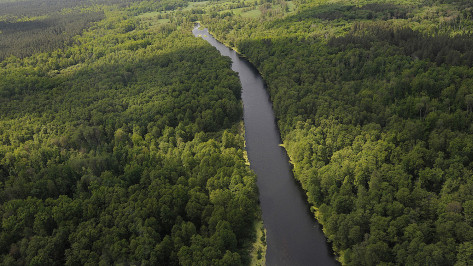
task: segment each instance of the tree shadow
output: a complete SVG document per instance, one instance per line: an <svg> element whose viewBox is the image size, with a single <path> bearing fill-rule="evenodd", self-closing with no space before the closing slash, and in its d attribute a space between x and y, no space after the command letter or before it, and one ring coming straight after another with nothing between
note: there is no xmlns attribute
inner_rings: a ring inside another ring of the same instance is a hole
<svg viewBox="0 0 473 266"><path fill-rule="evenodd" d="M65 8L71 8L87 4L87 0L28 0L26 1L17 1L0 3L0 16L15 16L19 17L28 16L38 16L46 14L49 14L60 11Z"/></svg>
<svg viewBox="0 0 473 266"><path fill-rule="evenodd" d="M93 22L99 21L104 18L104 12L73 12L66 14L55 14L43 19L39 19L31 21L18 21L14 22L0 21L0 47L4 47L0 51L0 61L12 55L19 57L26 57L38 52L46 52L61 48L72 41L73 36L81 34L83 30L91 26Z"/></svg>
<svg viewBox="0 0 473 266"><path fill-rule="evenodd" d="M36 31L43 30L49 27L51 27L54 23L54 21L50 20L36 20L32 21L26 21L12 22L0 21L0 31L2 31L2 34L10 34L15 32Z"/></svg>
<svg viewBox="0 0 473 266"><path fill-rule="evenodd" d="M446 34L442 34L431 36L412 29L405 26L394 26L386 22L370 22L355 24L349 33L340 37L335 37L329 40L328 45L333 48L338 52L346 49L357 48L368 50L375 46L385 46L387 45L396 47L404 55L419 59L428 60L435 63L439 66L443 64L459 66L462 65L473 66L473 39L471 34L458 35L451 37Z"/></svg>
<svg viewBox="0 0 473 266"><path fill-rule="evenodd" d="M84 66L60 79L50 78L42 82L44 87L35 82L37 88L15 95L0 98L0 122L11 126L11 132L25 131L11 134L21 143L34 141L35 123L46 125L62 125L61 133L49 138L51 145L66 151L74 150L86 154L95 150L104 153L115 138L115 130L119 128L127 128L127 133L133 132L133 125L141 129L143 135L148 133L157 139L170 132L168 128L175 128L181 142L193 140L197 132L205 132L216 135L218 131L230 128L242 119L242 107L240 103L241 88L236 73L231 71L229 59L223 57L215 50L207 46L203 40L195 38L196 43L158 53L151 46L147 55L129 61L129 53L124 52L117 62L109 63L106 58L100 58L97 63ZM0 193L0 201L26 197L31 195L40 198L56 197L60 195L72 195L72 188L77 181L75 176L65 181L68 185L52 191L43 188L47 183L35 183L33 187L22 190L14 185ZM98 176L107 169L115 173L123 170L118 167L115 159L107 157L102 161L99 155L90 157L78 160L69 160L67 165L74 172L81 172L83 167L90 169L92 174ZM9 169L0 166L0 182L9 176ZM20 121L26 117L33 119L23 126L13 121ZM18 172L32 176L49 175L38 171L34 173ZM21 78L13 86L22 87ZM0 146L14 145L0 141ZM168 140L171 144L176 142L176 138Z"/></svg>
<svg viewBox="0 0 473 266"><path fill-rule="evenodd" d="M321 5L306 9L293 16L288 17L285 22L303 21L309 19L319 19L332 21L337 20L371 19L386 20L395 18L406 19L409 10L408 7L387 3L372 3L360 7L352 4L334 3L336 4L325 5Z"/></svg>
<svg viewBox="0 0 473 266"><path fill-rule="evenodd" d="M328 47L333 49L331 53L337 53L346 49L356 48L368 50L377 45L396 47L401 54L417 59L428 60L435 63L439 66L443 64L458 66L463 65L473 67L473 38L470 32L458 35L451 36L446 33L425 33L414 30L404 25L395 25L389 20L396 19L407 19L411 16L411 12L414 7L388 3L372 3L360 7L353 4L336 3L316 6L305 9L294 15L273 22L272 27L277 27L302 21L327 21L331 22L340 21L347 21L355 24L344 36L332 37L328 40Z"/></svg>

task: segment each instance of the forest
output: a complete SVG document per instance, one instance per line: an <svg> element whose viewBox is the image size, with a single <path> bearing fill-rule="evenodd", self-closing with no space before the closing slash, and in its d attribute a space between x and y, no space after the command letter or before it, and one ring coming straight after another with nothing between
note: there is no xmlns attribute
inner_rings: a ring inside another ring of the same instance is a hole
<svg viewBox="0 0 473 266"><path fill-rule="evenodd" d="M191 35L193 25L177 14L167 14L165 19L148 19L146 12L162 12L183 6L186 2L118 1L32 1L0 1L1 19L0 98L0 260L2 265L191 265L198 261L204 265L234 265L249 264L255 235L254 223L260 219L257 198L256 178L249 168L245 158L240 87L237 75L230 70L230 62L204 41Z"/></svg>
<svg viewBox="0 0 473 266"><path fill-rule="evenodd" d="M338 261L343 265L469 265L473 260L473 3L468 0L275 0L185 1L93 0L70 1L46 0L0 0L0 228L0 260L2 265L123 264L158 265L232 265L251 264L256 221L260 219L256 178L246 163L240 87L237 75L230 70L230 61L190 32L197 20L219 40L238 51L257 67L267 84L283 142L292 163L294 174L307 196L313 215L320 223Z"/></svg>
<svg viewBox="0 0 473 266"><path fill-rule="evenodd" d="M261 11L256 17L246 17L232 10L223 18L207 13L199 18L221 41L233 47L252 62L265 78L286 149L294 166L294 175L305 191L315 217L320 223L339 261L344 265L470 265L473 259L473 5L471 1L360 0L355 2L343 0L304 0L291 2L296 7L288 10L286 1L254 2L255 8Z"/></svg>

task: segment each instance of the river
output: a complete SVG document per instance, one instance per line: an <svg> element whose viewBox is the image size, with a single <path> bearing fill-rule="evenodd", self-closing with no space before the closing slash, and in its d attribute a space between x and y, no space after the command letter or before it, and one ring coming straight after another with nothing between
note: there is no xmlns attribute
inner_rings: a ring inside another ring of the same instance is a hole
<svg viewBox="0 0 473 266"><path fill-rule="evenodd" d="M251 168L256 174L263 221L267 231L266 238L267 243L266 264L270 266L275 265L338 265L329 248L320 226L313 217L305 198L304 193L294 178L285 149L280 146L281 138L276 124L271 102L262 78L254 66L245 59L240 57L237 53L219 42L210 35L207 29L200 30L197 26L192 33L197 37L201 37L212 45L224 56L230 57L232 61L232 70L238 73L241 82L244 117L246 147Z"/></svg>

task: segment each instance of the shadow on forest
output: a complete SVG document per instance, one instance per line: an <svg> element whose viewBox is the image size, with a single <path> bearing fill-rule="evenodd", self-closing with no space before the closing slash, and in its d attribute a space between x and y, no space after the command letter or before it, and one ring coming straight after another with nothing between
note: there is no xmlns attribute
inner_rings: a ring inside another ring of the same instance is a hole
<svg viewBox="0 0 473 266"><path fill-rule="evenodd" d="M96 0L92 1L88 0L24 0L22 1L4 2L0 1L0 17L4 16L12 18L31 17L39 16L50 15L54 13L59 12L64 9L73 8L82 8L96 4L117 4L122 7L130 4L130 2L138 2L136 1L110 0Z"/></svg>
<svg viewBox="0 0 473 266"><path fill-rule="evenodd" d="M62 48L72 40L73 36L80 34L85 29L89 27L94 22L101 21L104 17L104 12L73 12L66 14L56 14L47 18L30 21L20 21L14 22L0 21L0 47L4 47L0 51L0 61L12 55L19 57L26 57L38 52L45 52L54 50L58 48Z"/></svg>
<svg viewBox="0 0 473 266"><path fill-rule="evenodd" d="M0 31L2 31L2 34L8 34L16 32L33 31L38 31L43 30L55 24L55 20L33 20L35 21L30 21L10 22L0 21Z"/></svg>
<svg viewBox="0 0 473 266"><path fill-rule="evenodd" d="M361 7L357 7L356 5L351 5L336 3L337 4L322 5L303 10L297 14L289 17L281 23L290 22L301 21L309 19L336 20L372 19L386 20L394 18L399 18L403 19L407 18L408 8L400 5L385 3L374 3L365 5Z"/></svg>
<svg viewBox="0 0 473 266"><path fill-rule="evenodd" d="M330 39L328 43L329 46L335 48L337 52L347 49L358 48L368 50L375 46L384 46L388 45L400 48L400 53L418 59L430 60L440 66L443 64L460 66L459 65L473 66L473 39L471 34L459 35L452 37L445 34L430 36L414 30L408 27L396 27L386 22L371 22L356 24L349 33L343 36Z"/></svg>
<svg viewBox="0 0 473 266"><path fill-rule="evenodd" d="M0 3L0 16L16 16L20 17L25 16L38 16L46 14L50 14L60 11L65 8L71 8L84 5L89 1L85 0L29 0L25 1L10 2Z"/></svg>
<svg viewBox="0 0 473 266"><path fill-rule="evenodd" d="M374 3L359 7L352 5L334 4L317 6L303 10L296 14L274 22L273 26L276 27L311 19L318 19L330 21L337 20L344 20L353 22L358 20L346 35L339 37L334 37L329 40L328 46L335 49L331 53L337 53L346 49L356 48L368 50L377 45L384 46L388 45L398 47L401 54L415 58L429 60L439 65L445 64L450 65L462 65L473 66L473 38L471 33L466 33L452 37L446 34L429 35L412 29L406 26L395 25L386 20L393 19L405 19L409 17L411 7L385 3Z"/></svg>
<svg viewBox="0 0 473 266"><path fill-rule="evenodd" d="M311 118L321 108L316 103L316 98L310 87L317 83L317 93L327 91L326 99L335 99L354 107L363 106L366 114L359 115L358 109L352 112L358 114L353 117L354 124L362 124L366 121L375 121L382 126L387 123L385 117L373 110L381 110L370 99L360 104L349 97L344 99L342 94L330 89L339 81L347 82L353 93L357 93L363 89L363 81L373 79L378 80L389 72L395 73L395 76L400 76L401 66L408 70L412 62L421 59L435 64L417 64L424 65L422 72L436 64L441 69L448 69L448 66L473 66L473 38L471 34L458 35L453 37L442 34L431 36L404 26L397 26L389 21L379 20L358 21L353 19L353 27L343 36L330 38L326 41L323 35L313 32L304 38L297 34L281 34L268 38L258 38L241 41L236 47L253 62L268 80L274 79L268 88L276 105L275 112L278 117L283 117L290 113L292 117L300 117L302 121ZM388 105L413 93L412 90L421 91L430 97L438 97L443 89L442 76L431 75L430 81L418 80L414 89L409 85L411 81L399 79L392 88L392 93L379 96L381 104ZM292 27L306 31L307 24L298 22L302 17L311 14L323 14L329 7L325 6L320 10L307 11L273 22L272 27L276 28L280 27L280 31ZM418 117L420 112L400 111L404 117ZM390 65L393 61L400 64L394 68ZM283 133L289 131L281 127ZM286 88L297 88L297 90L291 90ZM325 49L318 49L323 45ZM278 73L276 77L271 73ZM341 8L337 5L334 9Z"/></svg>
<svg viewBox="0 0 473 266"><path fill-rule="evenodd" d="M166 126L177 127L183 115L193 121L202 110L212 110L213 121L203 121L201 127L209 131L217 130L217 125L236 121L241 118L240 108L235 112L228 106L220 106L222 102L215 99L232 98L239 101L241 94L236 74L230 70L220 68L224 59L230 67L230 61L226 58L221 59L219 54L209 58L209 47L199 44L162 53L151 52L152 56L129 60L129 53L124 53L123 58L116 59L115 63L100 63L110 59L105 57L98 59L98 63L89 65L82 64L76 71L56 77L40 77L25 78L21 76L16 80L11 80L7 91L0 91L0 112L2 118L30 116L35 117L53 116L65 121L78 121L95 126L99 126L111 121L124 121L146 127L141 121L151 121L157 117L163 117L156 124L162 123L162 129ZM214 85L213 80L221 79L222 72L231 77ZM134 105L133 101L139 101L140 105ZM224 112L214 116L215 111ZM162 102L158 108L156 103ZM228 122L224 121L228 117Z"/></svg>
<svg viewBox="0 0 473 266"><path fill-rule="evenodd" d="M230 70L230 59L222 57L206 45L203 40L195 39L199 43L161 53L149 48L150 56L130 60L126 54L114 63L102 63L109 59L96 59L103 62L83 67L59 81L51 77L47 86L47 81L41 83L46 86L17 95L13 94L7 97L0 97L0 120L28 118L35 122L46 125L59 124L68 126L60 139L52 140L53 144L63 149L74 149L86 153L94 149L103 150L114 138L115 130L123 126L134 125L144 130L152 130L152 134L157 137L163 135L166 128L181 126L180 136L184 142L194 139L195 130L203 130L210 133L229 127L241 119L242 111L238 102L241 93L237 75ZM9 189L0 193L0 199L26 198L29 194L39 198L56 197L60 195L72 195L71 188L75 182L70 183L53 195L47 191L39 190L35 192ZM85 165L89 165L92 174L98 176L108 167L117 168L113 161L99 161L79 160L71 162L72 170L79 170ZM21 143L33 140L33 133L27 130L21 136ZM14 86L22 86L20 79ZM0 168L0 177L4 174Z"/></svg>

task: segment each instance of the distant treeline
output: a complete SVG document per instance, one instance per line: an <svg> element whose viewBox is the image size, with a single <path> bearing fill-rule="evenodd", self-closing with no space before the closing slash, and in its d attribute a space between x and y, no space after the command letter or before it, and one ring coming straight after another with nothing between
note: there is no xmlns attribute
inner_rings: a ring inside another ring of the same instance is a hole
<svg viewBox="0 0 473 266"><path fill-rule="evenodd" d="M104 18L104 13L101 11L95 12L89 11L87 12L75 11L65 14L61 14L57 13L49 16L43 19L10 22L6 21L0 21L0 56L0 61L12 55L22 58L36 53L52 51L59 48L63 48L72 43L72 38L80 33L94 23Z"/></svg>
<svg viewBox="0 0 473 266"><path fill-rule="evenodd" d="M123 7L128 6L134 3L144 2L141 0L28 0L24 1L22 0L20 1L16 1L0 2L0 17L6 16L7 17L17 17L15 18L42 16L58 12L64 9L78 8L82 8L94 5L95 4L118 4Z"/></svg>

